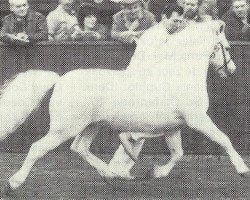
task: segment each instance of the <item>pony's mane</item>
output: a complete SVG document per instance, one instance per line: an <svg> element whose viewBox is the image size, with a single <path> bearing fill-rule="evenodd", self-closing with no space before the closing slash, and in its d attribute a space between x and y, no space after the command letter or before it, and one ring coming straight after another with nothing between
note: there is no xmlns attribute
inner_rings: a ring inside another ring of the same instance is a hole
<svg viewBox="0 0 250 200"><path fill-rule="evenodd" d="M211 53L214 43L214 39L213 26L214 22L205 22L203 23L198 23L192 24L185 28L185 29L178 33L173 35L167 42L165 46L165 49L166 53L170 53L170 56L177 56L188 55L196 57L194 56L200 55L206 53Z"/></svg>

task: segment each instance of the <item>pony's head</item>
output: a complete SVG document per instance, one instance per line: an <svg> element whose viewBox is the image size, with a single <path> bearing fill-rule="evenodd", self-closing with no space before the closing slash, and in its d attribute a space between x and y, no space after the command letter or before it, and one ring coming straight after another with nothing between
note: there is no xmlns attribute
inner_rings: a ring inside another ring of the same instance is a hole
<svg viewBox="0 0 250 200"><path fill-rule="evenodd" d="M182 31L174 35L166 44L166 53L168 54L167 59L172 58L176 62L184 67L190 66L197 71L203 65L208 67L209 63L213 68L222 77L226 77L234 72L236 68L233 62L229 53L230 46L225 36L224 29L225 31L225 23L220 20L211 20L211 21L192 24L187 27Z"/></svg>
<svg viewBox="0 0 250 200"><path fill-rule="evenodd" d="M219 20L214 22L214 30L213 30L215 33L215 44L213 52L210 57L210 63L212 67L220 76L220 77L225 78L229 75L233 73L235 71L236 67L234 63L231 58L229 51L230 50L230 46L225 36L224 29L225 31L225 23L222 21Z"/></svg>

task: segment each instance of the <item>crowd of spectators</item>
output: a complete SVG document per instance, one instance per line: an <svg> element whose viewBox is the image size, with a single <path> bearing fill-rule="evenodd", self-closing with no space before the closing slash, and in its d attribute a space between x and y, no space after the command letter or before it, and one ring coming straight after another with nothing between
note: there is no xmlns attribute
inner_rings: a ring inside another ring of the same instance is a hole
<svg viewBox="0 0 250 200"><path fill-rule="evenodd" d="M102 0L82 0L79 5L79 0L60 0L56 9L50 12L46 17L42 14L32 10L29 6L28 0L9 0L10 8L11 13L3 18L0 36L0 41L11 44L15 44L22 45L35 43L39 41L50 40L62 41L63 40L79 41L86 40L106 40L111 39L129 43L137 42L146 30L162 22L166 7L174 4L182 7L183 11L181 23L186 25L190 23L197 23L209 20L222 19L226 24L225 34L228 40L237 40L250 41L250 22L249 9L247 0L231 0L231 6L220 19L218 8L218 4L217 0L110 0L120 5L120 11L113 15L112 22L109 26L101 23L102 16L99 4Z"/></svg>

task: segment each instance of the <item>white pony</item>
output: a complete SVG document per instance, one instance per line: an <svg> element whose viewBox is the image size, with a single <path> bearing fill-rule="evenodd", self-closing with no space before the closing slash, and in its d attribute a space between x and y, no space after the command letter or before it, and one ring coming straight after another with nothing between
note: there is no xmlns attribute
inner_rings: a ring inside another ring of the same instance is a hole
<svg viewBox="0 0 250 200"><path fill-rule="evenodd" d="M171 42L166 45L162 45L167 38L171 38L164 36L162 28L155 26L148 31L148 34L142 35L143 40L139 40L139 46L136 50L127 69L134 71L143 70L147 71L159 65L160 61L164 59L170 59L163 49L162 51L161 48L165 48L172 44ZM127 173L127 178L131 177L129 172L132 167L135 163L145 140L144 138L157 137L155 134L135 133L126 132L119 135L122 145L121 144L109 164L110 169L114 171L121 176L125 177ZM233 62L229 53L230 46L224 37L225 44L224 48L221 44L216 45L213 53L210 57L210 65L214 66L215 69L217 65L217 71L222 78L226 78L228 74L225 74L222 68L226 66L229 73L233 73L236 68ZM181 142L181 138L180 131L179 131L171 136L161 133L157 136L165 135L165 139L169 148L171 152L171 159L167 166L170 167L165 171L170 171L177 161L182 157L183 153ZM154 36L156 30L157 32L157 28L160 28L159 37L158 35L159 41L154 41L153 37L150 36L152 31ZM190 34L183 32L191 38L196 33L191 30L193 26L186 31L191 31ZM225 37L223 30L220 36ZM174 67L171 65L167 66L168 67ZM147 35L144 39L143 37L143 36ZM147 45L149 47L149 53ZM125 148L124 150L123 145Z"/></svg>
<svg viewBox="0 0 250 200"><path fill-rule="evenodd" d="M49 104L50 120L50 129L47 135L33 144L20 170L9 179L10 188L15 189L24 183L32 167L39 158L69 139L76 137L70 149L77 152L103 176L112 177L117 176L106 163L99 159L88 150L98 130L98 124L107 123L123 132L138 132L156 136L164 133L169 135L170 141L177 137L181 126L186 125L199 131L218 144L227 152L232 163L239 174L248 175L249 169L233 147L228 137L215 126L207 115L208 100L206 80L209 60L215 46L221 44L224 51L228 46L224 36L224 24L220 22L211 22L188 27L168 41L167 47L162 49L167 53L168 60L164 60L152 69L126 72L106 70L85 70L81 69L72 71L61 77L56 84ZM166 176L169 172L169 166L157 166L154 170L154 176L159 177ZM225 74L225 64L219 67L214 68Z"/></svg>

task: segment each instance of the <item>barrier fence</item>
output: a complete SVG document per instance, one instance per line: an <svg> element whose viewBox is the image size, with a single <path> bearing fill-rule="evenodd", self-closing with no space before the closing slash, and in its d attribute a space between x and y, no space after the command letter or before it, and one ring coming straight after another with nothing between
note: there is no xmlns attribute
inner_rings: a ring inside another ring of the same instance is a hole
<svg viewBox="0 0 250 200"><path fill-rule="evenodd" d="M69 71L80 68L99 68L117 70L125 70L134 51L135 46L122 44L118 42L110 41L88 41L84 42L62 42L58 43L50 42L42 42L33 46L25 47L13 47L0 43L0 64L1 68L0 75L0 83L3 84L7 80L18 73L33 69L49 70L57 72L61 75ZM250 61L250 43L244 42L231 42L231 55L237 67L235 74L227 79L223 80L209 70L208 77L208 90L210 101L210 105L208 113L217 126L229 136L233 143L236 149L243 153L248 153L250 141L250 85L249 81L250 75L250 71L249 67ZM26 152L32 143L42 137L48 130L49 124L48 104L52 89L46 96L38 110L34 111L21 127L20 127L9 137L0 143L0 151L19 152ZM222 153L222 151L218 146L196 132L185 127L182 132L183 146L186 153L205 154L213 154ZM109 127L103 127L91 148L94 152L101 153L111 153L118 147L119 143L117 136L118 133ZM144 146L144 153L163 153L167 152L165 143L161 137L157 139L150 139ZM68 142L60 146L57 150L66 150L71 142Z"/></svg>

